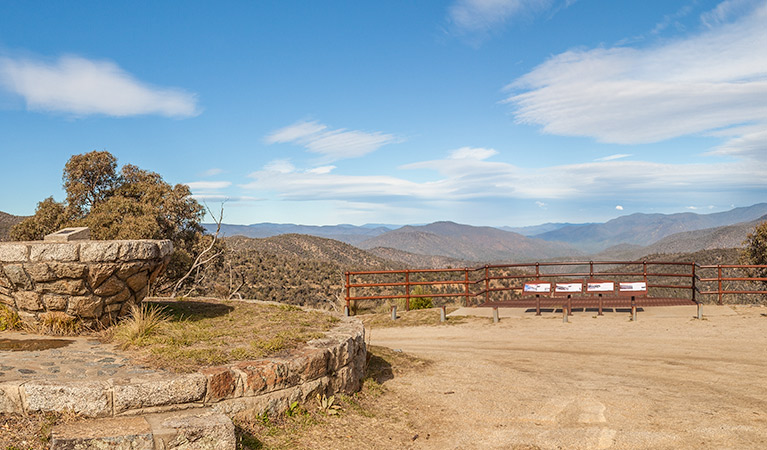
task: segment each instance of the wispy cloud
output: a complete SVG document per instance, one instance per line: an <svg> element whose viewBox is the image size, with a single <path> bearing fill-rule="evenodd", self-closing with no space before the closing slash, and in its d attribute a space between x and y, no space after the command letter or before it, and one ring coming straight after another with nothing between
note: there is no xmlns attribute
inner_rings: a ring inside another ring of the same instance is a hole
<svg viewBox="0 0 767 450"><path fill-rule="evenodd" d="M492 149L479 148L467 147L463 147L450 152L450 159L469 159L484 160L499 153L496 150Z"/></svg>
<svg viewBox="0 0 767 450"><path fill-rule="evenodd" d="M265 165L264 170L267 172L285 174L293 172L297 169L295 167L289 160L275 160L271 161Z"/></svg>
<svg viewBox="0 0 767 450"><path fill-rule="evenodd" d="M223 169L219 168L211 168L201 173L201 176L206 177L215 176L223 173L224 171Z"/></svg>
<svg viewBox="0 0 767 450"><path fill-rule="evenodd" d="M611 155L595 159L596 162L612 161L614 160L626 158L632 156L631 154L614 154L612 155Z"/></svg>
<svg viewBox="0 0 767 450"><path fill-rule="evenodd" d="M518 122L541 126L544 132L558 135L594 137L601 142L625 144L649 143L687 135L702 134L747 124L755 124L765 130L767 125L767 53L753 50L767 47L767 5L761 3L729 22L720 23L709 19L711 27L695 35L642 49L621 47L573 50L555 56L511 84L508 88L520 92L509 97L507 101L516 106L515 115ZM734 136L725 151L734 152L741 136ZM731 18L730 14L718 13L716 17Z"/></svg>
<svg viewBox="0 0 767 450"><path fill-rule="evenodd" d="M193 182L184 183L188 186L193 190L214 190L223 189L229 187L232 183L228 181L197 181Z"/></svg>
<svg viewBox="0 0 767 450"><path fill-rule="evenodd" d="M301 171L281 172L264 169L251 174L252 182L242 185L242 188L276 193L278 197L291 200L334 200L376 202L403 199L417 202L462 201L497 198L534 200L540 202L552 200L582 200L602 198L636 198L642 196L653 198L662 193L667 196L694 196L702 192L741 192L745 190L767 190L767 166L755 164L745 160L728 163L694 164L665 164L643 161L607 161L534 168L522 168L511 164L474 159L453 159L450 152L445 159L424 161L401 166L399 170L408 172L429 170L440 174L436 180L427 182L412 181L402 176L353 176L313 171Z"/></svg>
<svg viewBox="0 0 767 450"><path fill-rule="evenodd" d="M64 56L53 62L23 58L0 57L0 85L9 91L23 97L29 110L58 112L79 115L100 114L119 117L150 114L179 118L190 117L199 114L196 95L174 88L155 87L136 79L111 61L95 61L76 56Z"/></svg>
<svg viewBox="0 0 767 450"><path fill-rule="evenodd" d="M557 2L553 0L456 0L448 9L448 17L450 22L459 33L487 33L520 16L535 14L548 9ZM574 3L569 1L565 4Z"/></svg>
<svg viewBox="0 0 767 450"><path fill-rule="evenodd" d="M701 20L704 25L711 28L719 26L736 18L747 14L753 10L762 0L725 0L719 4L713 9L701 14Z"/></svg>
<svg viewBox="0 0 767 450"><path fill-rule="evenodd" d="M304 147L311 152L323 155L330 161L342 159L359 157L372 152L383 146L397 141L394 135L378 132L369 132L341 129L331 130L327 126L314 121L302 121L277 130L269 134L265 139L268 144L283 143L296 143Z"/></svg>

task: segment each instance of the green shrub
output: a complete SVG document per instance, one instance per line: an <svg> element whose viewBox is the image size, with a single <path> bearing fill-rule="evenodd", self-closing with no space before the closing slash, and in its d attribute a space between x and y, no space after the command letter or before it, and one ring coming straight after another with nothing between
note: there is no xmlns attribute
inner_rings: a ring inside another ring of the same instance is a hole
<svg viewBox="0 0 767 450"><path fill-rule="evenodd" d="M427 290L423 286L417 285L413 290L411 295L413 295L410 300L410 310L424 309L433 308L432 297L426 297L422 295L428 294Z"/></svg>

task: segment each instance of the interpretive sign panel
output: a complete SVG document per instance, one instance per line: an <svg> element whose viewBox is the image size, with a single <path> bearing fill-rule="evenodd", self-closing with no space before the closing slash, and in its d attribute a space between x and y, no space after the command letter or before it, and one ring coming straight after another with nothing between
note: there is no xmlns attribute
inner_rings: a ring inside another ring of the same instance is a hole
<svg viewBox="0 0 767 450"><path fill-rule="evenodd" d="M556 292L567 292L565 293L582 292L582 283L570 282L572 283L557 283L555 289Z"/></svg>
<svg viewBox="0 0 767 450"><path fill-rule="evenodd" d="M549 293L551 289L551 283L542 282L538 283L524 283L524 292L537 293Z"/></svg>
<svg viewBox="0 0 767 450"><path fill-rule="evenodd" d="M647 290L646 282L620 282L619 288L621 292L641 292Z"/></svg>

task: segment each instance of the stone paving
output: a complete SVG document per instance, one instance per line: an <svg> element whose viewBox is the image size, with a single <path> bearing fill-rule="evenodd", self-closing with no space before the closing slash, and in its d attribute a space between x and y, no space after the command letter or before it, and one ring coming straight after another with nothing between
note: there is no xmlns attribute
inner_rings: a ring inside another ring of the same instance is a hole
<svg viewBox="0 0 767 450"><path fill-rule="evenodd" d="M132 362L126 353L119 350L115 345L102 343L91 337L52 337L19 332L2 332L0 336L0 383L6 382L34 380L57 381L67 381L86 380L91 381L128 378L139 376L143 379L161 377L165 372L149 369ZM33 346L37 344L44 344L53 348L41 349L14 350L22 346Z"/></svg>

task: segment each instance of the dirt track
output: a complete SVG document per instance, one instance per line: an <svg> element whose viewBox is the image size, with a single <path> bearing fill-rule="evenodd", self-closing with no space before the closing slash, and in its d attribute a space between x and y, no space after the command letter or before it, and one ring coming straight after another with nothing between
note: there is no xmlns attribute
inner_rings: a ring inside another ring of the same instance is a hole
<svg viewBox="0 0 767 450"><path fill-rule="evenodd" d="M407 419L418 432L412 447L428 449L519 448L529 449L728 448L767 448L767 307L705 307L706 320L694 320L695 307L661 308L639 315L638 323L629 321L629 314L612 313L596 319L595 313L576 313L566 325L559 314L537 317L517 313L494 325L489 320L447 327L379 328L370 330L370 343L397 349L434 362L425 369L389 380L385 385L411 409Z"/></svg>

